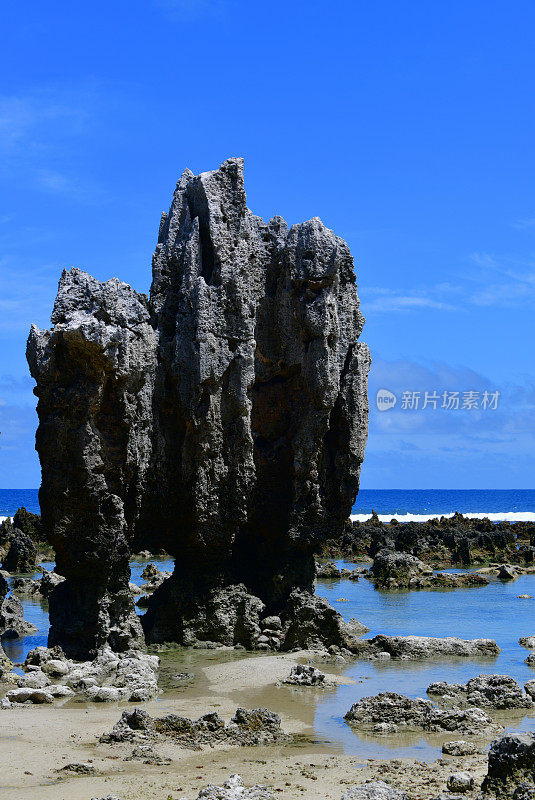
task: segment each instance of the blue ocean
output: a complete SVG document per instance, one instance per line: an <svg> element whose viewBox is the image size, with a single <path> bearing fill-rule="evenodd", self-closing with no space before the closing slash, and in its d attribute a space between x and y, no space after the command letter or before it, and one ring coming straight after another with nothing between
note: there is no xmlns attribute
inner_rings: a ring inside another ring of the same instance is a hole
<svg viewBox="0 0 535 800"><path fill-rule="evenodd" d="M378 515L388 517L395 516L401 521L415 518L423 518L451 514L457 511L466 514L499 517L513 521L517 519L535 519L535 489L523 490L455 490L433 489L418 490L374 489L363 489L359 494L351 514L357 518L368 517L374 509ZM39 513L38 489L0 489L0 516L10 516L21 506L34 513Z"/></svg>

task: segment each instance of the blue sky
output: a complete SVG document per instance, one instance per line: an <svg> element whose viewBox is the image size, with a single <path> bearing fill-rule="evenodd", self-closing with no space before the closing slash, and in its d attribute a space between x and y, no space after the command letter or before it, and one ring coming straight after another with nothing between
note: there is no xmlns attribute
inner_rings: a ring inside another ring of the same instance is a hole
<svg viewBox="0 0 535 800"><path fill-rule="evenodd" d="M348 241L354 254L367 340L374 360L370 382L370 436L361 484L367 488L532 488L535 484L535 364L533 359L535 282L535 109L533 101L535 8L532 2L395 2L235 2L231 0L135 0L79 4L30 2L3 4L0 38L0 448L0 486L20 488L39 485L39 466L32 446L37 417L23 350L30 323L47 326L61 268L77 265L101 279L117 276L145 292L150 284L150 263L161 211L168 208L175 182L186 165L196 172L214 168L229 156L244 155L249 206L266 219L279 212L292 224L316 215ZM497 410L402 409L402 391L500 391ZM387 388L400 398L393 411L377 412L374 396L379 388Z"/></svg>

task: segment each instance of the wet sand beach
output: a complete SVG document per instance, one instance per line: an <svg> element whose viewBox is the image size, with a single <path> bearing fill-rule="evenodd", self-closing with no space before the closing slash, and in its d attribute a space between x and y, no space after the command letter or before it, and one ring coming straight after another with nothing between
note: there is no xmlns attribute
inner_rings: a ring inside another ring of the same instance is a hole
<svg viewBox="0 0 535 800"><path fill-rule="evenodd" d="M199 790L210 782L220 785L231 773L238 772L247 784L265 784L288 798L339 798L347 787L371 778L385 779L414 792L413 797L432 798L444 785L452 765L462 763L479 777L485 773L486 759L483 755L428 764L412 759L379 760L345 755L339 745L316 736L314 730L314 711L318 693L334 692L335 688L297 688L274 685L287 675L292 664L307 659L306 652L279 655L237 657L232 653L209 653L202 651L163 659L163 680L177 667L193 667L198 677L186 689L165 691L158 700L144 704L143 708L153 717L173 713L193 718L214 710L228 721L239 704L249 708L263 704L281 714L282 729L298 737L292 744L257 747L209 747L194 751L182 748L167 740L156 743L155 750L161 757L172 759L168 765L160 766L124 759L131 755L132 744L97 744L99 736L111 730L127 704L88 704L71 701L62 706L24 706L1 712L0 789L5 800L83 800L113 793L124 800L154 800L197 796ZM85 763L94 767L98 774L84 775L54 772L70 763ZM348 684L350 680L326 668L327 677L334 682Z"/></svg>

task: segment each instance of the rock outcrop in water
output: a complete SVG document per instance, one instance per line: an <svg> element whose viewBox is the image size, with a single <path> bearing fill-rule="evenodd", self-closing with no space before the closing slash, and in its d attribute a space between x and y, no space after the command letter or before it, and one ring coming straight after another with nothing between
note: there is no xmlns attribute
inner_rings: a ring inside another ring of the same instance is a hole
<svg viewBox="0 0 535 800"><path fill-rule="evenodd" d="M5 519L0 526L0 546L5 554L1 565L2 570L12 573L29 573L35 571L37 551L34 543L28 534L16 526L15 521L12 523L10 519Z"/></svg>
<svg viewBox="0 0 535 800"><path fill-rule="evenodd" d="M421 730L431 732L456 731L469 735L486 735L497 727L491 718L481 708L472 708L462 709L457 707L442 709L435 707L430 701L420 698L412 699L394 692L382 692L377 695L363 698L353 705L343 718L351 726L381 734L390 734L402 730Z"/></svg>
<svg viewBox="0 0 535 800"><path fill-rule="evenodd" d="M363 522L355 521L346 523L343 535L335 540L326 542L323 549L323 555L333 558L343 557L349 560L358 560L364 556L373 558L383 549L411 555L436 568L482 563L499 560L517 564L532 565L535 555L535 522L492 522L488 519L471 519L457 513L450 517L441 517L422 522L405 522L401 524L395 518L389 523L381 522L375 512L371 518Z"/></svg>
<svg viewBox="0 0 535 800"><path fill-rule="evenodd" d="M324 540L340 535L356 495L367 432L366 382L370 361L368 347L358 342L364 321L359 311L352 257L347 244L316 219L288 228L280 216L266 223L247 209L241 159L229 159L216 171L195 176L187 169L178 183L169 215L163 215L154 260L150 301L116 279L101 283L76 268L62 274L49 332L31 328L27 357L37 385L39 424L37 443L43 475L40 497L43 531L55 548L57 571L67 579L50 594L50 645L60 644L69 655L86 659L107 643L119 651L137 646L143 639L128 590L129 550L165 550L175 557L175 573L153 593L143 623L147 641L213 641L255 647L262 634L262 618L276 614L291 628L291 609L304 604L290 599L294 590L312 592L315 552ZM300 644L296 630L292 630L292 646Z"/></svg>

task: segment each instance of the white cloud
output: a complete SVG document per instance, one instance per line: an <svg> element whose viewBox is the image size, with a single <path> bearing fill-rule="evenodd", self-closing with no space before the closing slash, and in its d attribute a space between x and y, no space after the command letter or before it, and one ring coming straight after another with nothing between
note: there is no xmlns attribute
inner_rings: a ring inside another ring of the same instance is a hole
<svg viewBox="0 0 535 800"><path fill-rule="evenodd" d="M369 380L370 424L370 440L372 448L391 447L387 442L410 441L419 436L418 445L430 452L449 443L449 437L456 437L468 448L468 440L483 448L488 443L499 445L512 441L511 436L535 436L535 384L529 382L522 385L498 384L492 379L469 368L440 362L419 363L406 360L387 361L374 357ZM461 404L464 391L478 392L478 409L441 409L443 391L460 392ZM390 411L378 411L376 404L376 397L378 389L387 389L396 395L397 403ZM418 407L415 411L402 408L402 395L404 391L420 393ZM485 391L499 393L497 409L482 409L481 400ZM431 406L423 409L425 392L437 393L439 397L436 410Z"/></svg>
<svg viewBox="0 0 535 800"><path fill-rule="evenodd" d="M365 312L387 312L408 311L420 308L427 308L451 311L456 310L455 306L435 300L429 297L414 295L397 295L393 293L389 295L380 297L365 303Z"/></svg>
<svg viewBox="0 0 535 800"><path fill-rule="evenodd" d="M518 307L524 305L531 305L535 300L535 261L528 259L515 259L509 256L499 258L488 253L473 253L470 260L479 268L474 275L467 274L467 278L480 285L467 294L466 302L472 305L481 306Z"/></svg>
<svg viewBox="0 0 535 800"><path fill-rule="evenodd" d="M403 292L398 292L381 287L363 287L359 292L364 312L400 312L418 309L435 309L447 311L457 310L457 306L448 301L449 297L457 292L457 287L444 283L434 287L420 287Z"/></svg>
<svg viewBox="0 0 535 800"><path fill-rule="evenodd" d="M535 227L535 217L530 217L532 218L527 218L518 220L512 223L511 222L512 227L518 230L523 230Z"/></svg>
<svg viewBox="0 0 535 800"><path fill-rule="evenodd" d="M51 138L58 135L58 127L62 135L82 132L87 124L90 116L87 104L88 96L83 92L69 97L52 90L21 96L0 95L0 149L9 153L20 147L45 148L51 144Z"/></svg>
<svg viewBox="0 0 535 800"><path fill-rule="evenodd" d="M74 155L79 152L84 142L93 135L99 118L98 109L101 105L101 95L91 86L80 86L76 91L53 87L19 96L0 95L0 176L8 186L16 184L31 190L37 189L42 192L67 195L79 200L94 200L100 203L103 199L101 190L96 185L93 177L82 179L84 163Z"/></svg>
<svg viewBox="0 0 535 800"><path fill-rule="evenodd" d="M445 281L429 286L421 285L396 291L382 287L361 287L359 293L364 313L407 312L427 309L451 312L456 311L468 311L475 306L484 307L512 307L531 306L535 300L535 261L529 259L499 258L485 252L471 253L468 260L472 267L465 270L456 283Z"/></svg>
<svg viewBox="0 0 535 800"><path fill-rule="evenodd" d="M32 321L42 327L49 324L50 314L57 289L57 283L59 276L57 265L44 265L39 266L20 263L13 257L7 256L0 260L0 332L11 333L16 332L28 334Z"/></svg>

